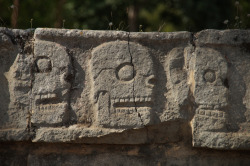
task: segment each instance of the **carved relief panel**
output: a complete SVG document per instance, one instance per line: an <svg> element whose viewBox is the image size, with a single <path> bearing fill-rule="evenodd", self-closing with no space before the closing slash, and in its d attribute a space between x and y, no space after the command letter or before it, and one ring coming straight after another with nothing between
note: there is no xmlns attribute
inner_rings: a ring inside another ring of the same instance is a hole
<svg viewBox="0 0 250 166"><path fill-rule="evenodd" d="M92 100L94 100L96 113L97 123L105 127L138 127L146 125L150 123L150 116L154 102L154 94L153 92L155 84L155 73L151 56L146 48L138 44L131 42L128 45L128 41L119 41L115 42L110 42L99 46L93 50L91 60L91 69L93 81L92 92Z"/></svg>
<svg viewBox="0 0 250 166"><path fill-rule="evenodd" d="M33 101L33 109L31 121L34 125L38 124L48 126L61 124L66 122L68 118L69 96L71 84L69 80L72 74L72 70L73 70L70 58L66 51L66 48L62 46L47 42L39 42L39 48L35 46L35 55L33 69L32 95Z"/></svg>
<svg viewBox="0 0 250 166"><path fill-rule="evenodd" d="M249 149L250 114L249 103L250 76L249 43L248 38L243 38L248 35L243 31L232 31L233 35L222 35L229 31L209 32L201 33L194 37L188 32L164 33L146 33L108 32L37 28L35 32L30 53L24 53L25 45L16 44L6 35L0 33L0 82L3 88L0 89L0 137L6 139L23 140L19 133L26 133L33 142L66 142L138 144L156 142L156 143L177 142L192 133L193 146L226 149ZM247 35L238 35L240 43L230 39L238 33ZM21 130L16 134L11 128ZM209 35L216 36L212 39ZM115 139L113 134L117 134ZM135 142L134 138L138 138Z"/></svg>
<svg viewBox="0 0 250 166"><path fill-rule="evenodd" d="M213 49L209 48L197 48L195 53L195 61L194 80L193 85L193 90L195 101L197 105L197 108L195 112L194 120L193 124L194 130L213 131L225 131L227 122L228 96L229 91L227 86L228 82L227 75L228 69L226 59L217 51Z"/></svg>

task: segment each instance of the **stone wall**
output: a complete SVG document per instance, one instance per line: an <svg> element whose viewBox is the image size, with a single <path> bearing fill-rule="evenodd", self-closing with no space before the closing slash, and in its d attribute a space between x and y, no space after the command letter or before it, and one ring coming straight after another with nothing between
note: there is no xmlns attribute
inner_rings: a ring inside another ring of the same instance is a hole
<svg viewBox="0 0 250 166"><path fill-rule="evenodd" d="M165 33L157 32L143 33L133 33L118 31L92 31L39 28L35 30L16 30L0 28L0 165L130 165L249 165L250 161L250 30L205 30L194 34L189 32L181 32Z"/></svg>

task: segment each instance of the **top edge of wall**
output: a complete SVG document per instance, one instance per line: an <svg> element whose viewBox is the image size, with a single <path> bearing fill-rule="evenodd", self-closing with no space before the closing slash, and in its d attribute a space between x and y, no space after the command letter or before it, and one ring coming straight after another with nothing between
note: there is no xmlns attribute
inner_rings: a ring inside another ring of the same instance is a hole
<svg viewBox="0 0 250 166"><path fill-rule="evenodd" d="M34 38L39 40L50 40L55 41L63 39L70 39L74 38L85 39L101 39L106 40L104 39L119 40L128 40L128 38L131 40L142 40L165 41L193 41L196 46L213 45L242 45L250 43L250 30L232 29L222 30L210 29L206 29L196 33L192 33L187 31L169 32L130 32L110 30L90 30L68 29L44 28L28 29L24 30L20 29L13 29L2 27L0 27L0 33L6 33L16 35L21 35L34 34Z"/></svg>
<svg viewBox="0 0 250 166"><path fill-rule="evenodd" d="M196 33L194 36L194 41L196 45L196 46L209 45L240 45L250 43L250 30L231 29L225 30L218 30L208 29Z"/></svg>
<svg viewBox="0 0 250 166"><path fill-rule="evenodd" d="M0 33L8 34L11 35L15 36L19 35L23 36L24 35L33 34L34 30L35 29L13 29L4 27L0 27Z"/></svg>
<svg viewBox="0 0 250 166"><path fill-rule="evenodd" d="M45 40L58 39L62 37L65 38L89 38L110 39L119 39L121 40L136 39L161 40L164 41L167 40L190 40L191 36L190 32L183 31L179 32L129 32L121 31L101 30L87 30L67 29L63 29L43 28L37 28L35 31L35 38Z"/></svg>

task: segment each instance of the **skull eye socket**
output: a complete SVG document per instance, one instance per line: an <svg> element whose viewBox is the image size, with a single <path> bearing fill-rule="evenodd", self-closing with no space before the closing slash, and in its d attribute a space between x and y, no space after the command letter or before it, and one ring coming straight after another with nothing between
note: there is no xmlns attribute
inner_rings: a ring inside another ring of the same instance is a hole
<svg viewBox="0 0 250 166"><path fill-rule="evenodd" d="M204 77L205 81L211 83L215 81L216 79L216 75L215 71L211 70L207 70L204 74Z"/></svg>
<svg viewBox="0 0 250 166"><path fill-rule="evenodd" d="M50 59L46 58L41 58L37 60L36 63L37 71L42 73L46 72L50 72L51 70L51 66L52 68Z"/></svg>
<svg viewBox="0 0 250 166"><path fill-rule="evenodd" d="M135 75L134 67L129 63L125 63L125 64L120 65L117 69L116 75L119 80L125 81L129 81L133 79Z"/></svg>

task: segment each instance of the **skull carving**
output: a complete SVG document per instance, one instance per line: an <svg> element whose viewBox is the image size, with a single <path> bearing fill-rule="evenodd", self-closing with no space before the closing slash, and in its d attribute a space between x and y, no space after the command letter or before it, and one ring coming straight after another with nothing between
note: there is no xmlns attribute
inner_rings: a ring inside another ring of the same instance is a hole
<svg viewBox="0 0 250 166"><path fill-rule="evenodd" d="M153 103L153 91L155 82L155 78L152 58L146 48L138 44L131 42L130 43L123 41L116 41L103 44L94 49L92 53L91 64L91 69L93 81L92 94L97 112L96 116L98 125L102 125L104 127L119 127L123 128L128 127L140 127L150 123L151 117L151 111Z"/></svg>
<svg viewBox="0 0 250 166"><path fill-rule="evenodd" d="M194 80L193 89L194 93L195 101L198 106L194 119L193 119L195 130L210 131L226 131L227 113L226 111L228 104L227 70L228 70L226 59L217 51L213 49L207 48L206 49L202 48L198 48L196 51L196 59L194 73Z"/></svg>
<svg viewBox="0 0 250 166"><path fill-rule="evenodd" d="M73 73L71 61L69 56L67 53L65 48L61 46L54 46L52 43L51 45L47 43L45 44L41 43L36 47L35 54L36 58L34 64L34 78L32 91L33 99L33 112L31 120L32 124L47 125L45 126L61 124L66 121L67 117L68 103L69 96L69 92L71 85L70 80ZM43 51L38 49L42 47Z"/></svg>

